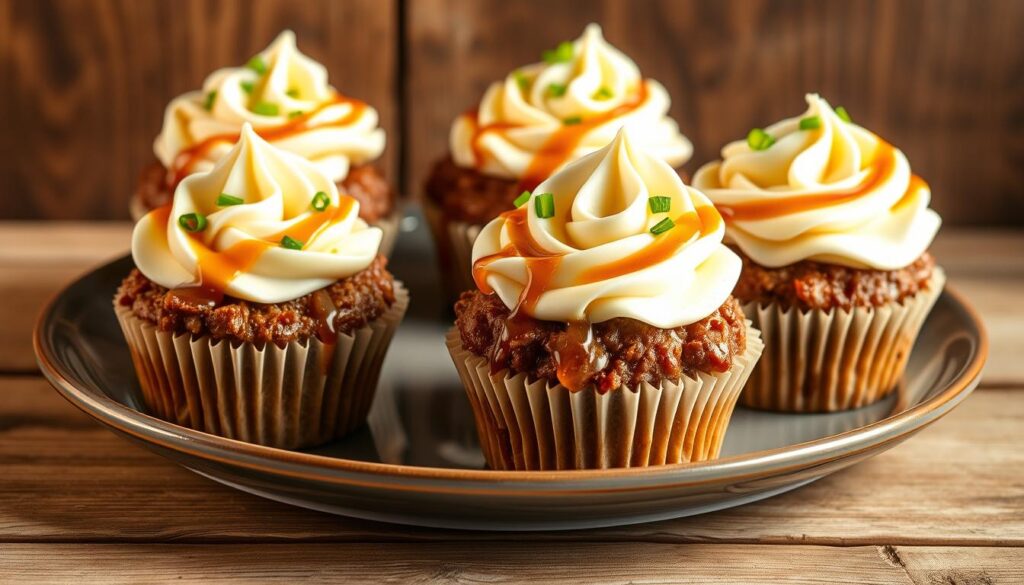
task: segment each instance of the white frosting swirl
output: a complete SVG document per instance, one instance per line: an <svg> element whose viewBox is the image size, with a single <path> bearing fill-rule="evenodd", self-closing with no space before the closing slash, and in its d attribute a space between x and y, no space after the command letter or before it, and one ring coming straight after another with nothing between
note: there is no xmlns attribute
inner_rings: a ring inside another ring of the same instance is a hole
<svg viewBox="0 0 1024 585"><path fill-rule="evenodd" d="M626 126L639 144L674 167L680 167L692 155L692 145L679 131L678 125L667 114L671 101L664 87L656 81L642 79L635 63L604 40L599 25L589 24L579 39L572 43L572 59L560 62L531 64L512 73L503 80L492 84L485 94L475 115L467 114L456 119L450 134L450 148L454 161L461 167L474 167L489 175L507 178L523 178L540 150L575 118L584 124L593 124L565 156L563 165L608 144L620 127ZM565 90L561 95L552 94L552 87Z"/></svg>
<svg viewBox="0 0 1024 585"><path fill-rule="evenodd" d="M224 138L196 153L188 172L206 172L232 147L243 124L250 123L260 133L300 121L295 130L272 140L275 146L291 151L313 162L334 181L341 181L347 176L350 164L357 164L378 158L384 149L385 135L375 109L355 100L340 99L335 89L328 84L326 69L297 50L294 33L285 29L270 46L256 57L265 65L265 74L247 66L219 69L205 80L202 91L192 91L176 98L166 108L163 127L154 144L154 153L167 169L172 169L179 163L178 156L213 137ZM205 106L213 94L210 110ZM263 109L257 104L266 104L268 109ZM244 88L251 85L251 93Z"/></svg>
<svg viewBox="0 0 1024 585"><path fill-rule="evenodd" d="M694 176L694 186L705 192L721 210L727 222L727 237L754 261L766 267L780 267L806 259L861 268L892 270L907 266L927 250L942 221L929 207L930 188L912 173L905 155L870 132L839 117L824 99L815 94L808 94L808 110L801 116L784 120L764 129L776 142L765 150L753 150L746 141L736 141L722 148L723 160L706 164ZM800 130L800 120L816 117L819 127Z"/></svg>
<svg viewBox="0 0 1024 585"><path fill-rule="evenodd" d="M339 195L335 183L304 158L276 148L260 138L249 124L243 126L240 140L210 172L191 175L178 185L170 212L165 207L148 213L133 229L132 253L136 265L148 279L168 288L197 285L217 289L230 296L257 303L274 303L295 299L365 269L376 257L382 234L379 228L369 227L358 216L358 202L346 195ZM208 221L204 230L190 233L178 222L182 214L200 213ZM330 204L321 212L311 206L317 192L326 192ZM280 244L285 234L303 243L302 250L285 248ZM223 193L242 199L241 204L220 206L217 201Z"/></svg>
<svg viewBox="0 0 1024 585"><path fill-rule="evenodd" d="M724 225L708 199L700 192L684 185L672 167L656 156L632 146L625 132L621 130L609 145L573 163L540 184L524 207L495 219L484 227L474 245L473 258L478 278L497 293L507 307L524 311L537 319L568 322L582 320L596 323L619 317L633 318L661 328L672 328L699 321L721 306L729 296L739 276L741 260L723 244ZM554 217L539 218L535 200L543 193L553 194ZM650 203L650 196L669 197L671 202L669 212L654 213ZM513 222L525 215L528 248L536 248L524 258L522 237ZM675 227L656 236L650 230L666 218L674 219ZM541 263L554 270L546 275Z"/></svg>

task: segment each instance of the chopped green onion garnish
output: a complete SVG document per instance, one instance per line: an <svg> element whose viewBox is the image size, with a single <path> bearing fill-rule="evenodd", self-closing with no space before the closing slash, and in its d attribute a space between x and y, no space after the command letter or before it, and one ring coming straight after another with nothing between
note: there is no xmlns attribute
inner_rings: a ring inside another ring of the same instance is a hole
<svg viewBox="0 0 1024 585"><path fill-rule="evenodd" d="M199 232L204 230L207 225L207 220L202 214L196 213L190 213L179 216L178 221L179 225L188 232Z"/></svg>
<svg viewBox="0 0 1024 585"><path fill-rule="evenodd" d="M567 90L567 86L563 84L552 83L548 85L547 90L548 94L554 97L559 97L564 96Z"/></svg>
<svg viewBox="0 0 1024 585"><path fill-rule="evenodd" d="M758 128L754 128L748 133L747 142L750 148L756 151L766 150L775 143L775 139L769 134L762 129Z"/></svg>
<svg viewBox="0 0 1024 585"><path fill-rule="evenodd" d="M652 227L650 228L650 232L655 235L661 234L673 228L675 225L672 219L666 217Z"/></svg>
<svg viewBox="0 0 1024 585"><path fill-rule="evenodd" d="M254 83L250 81L241 81L240 86L244 92L248 93L252 93L254 89Z"/></svg>
<svg viewBox="0 0 1024 585"><path fill-rule="evenodd" d="M326 192L318 191L314 196L311 203L312 208L317 211L320 212L324 211L330 204L330 199Z"/></svg>
<svg viewBox="0 0 1024 585"><path fill-rule="evenodd" d="M303 115L304 113L303 111L295 110L297 111L293 111L289 112L288 116L289 120Z"/></svg>
<svg viewBox="0 0 1024 585"><path fill-rule="evenodd" d="M800 119L799 126L800 130L809 130L816 129L820 128L821 124L821 120L819 116L811 116Z"/></svg>
<svg viewBox="0 0 1024 585"><path fill-rule="evenodd" d="M554 50L545 50L542 55L543 61L549 64L571 61L574 52L572 43L568 41L564 41L557 46Z"/></svg>
<svg viewBox="0 0 1024 585"><path fill-rule="evenodd" d="M224 193L221 193L218 197L216 202L217 206L222 207L230 206L239 205L244 203L244 199L240 197L235 196Z"/></svg>
<svg viewBox="0 0 1024 585"><path fill-rule="evenodd" d="M279 110L276 104L265 102L258 102L252 106L251 110L257 114L267 116L277 116Z"/></svg>
<svg viewBox="0 0 1024 585"><path fill-rule="evenodd" d="M303 243L286 235L282 238L280 243L282 247L289 249L296 250L301 250L303 246Z"/></svg>
<svg viewBox="0 0 1024 585"><path fill-rule="evenodd" d="M844 121L848 123L852 123L851 118L847 111L843 106L839 106L834 110L838 117Z"/></svg>
<svg viewBox="0 0 1024 585"><path fill-rule="evenodd" d="M208 111L212 111L213 106L217 96L217 92L218 91L214 90L207 93L204 103L203 107Z"/></svg>
<svg viewBox="0 0 1024 585"><path fill-rule="evenodd" d="M535 209L536 213L539 218L550 218L554 216L555 212L555 208L552 193L545 193L535 196Z"/></svg>
<svg viewBox="0 0 1024 585"><path fill-rule="evenodd" d="M518 208L524 204L529 200L531 196L531 192L525 189L514 201L514 207Z"/></svg>
<svg viewBox="0 0 1024 585"><path fill-rule="evenodd" d="M652 213L662 213L670 211L671 205L671 197L667 196L653 196L649 198L649 205Z"/></svg>
<svg viewBox="0 0 1024 585"><path fill-rule="evenodd" d="M286 95L289 97L294 98L298 98L299 96L299 90L296 88L291 88L286 91Z"/></svg>
<svg viewBox="0 0 1024 585"><path fill-rule="evenodd" d="M566 118L562 121L566 125L573 125L582 123L582 116L571 116L573 117Z"/></svg>
<svg viewBox="0 0 1024 585"><path fill-rule="evenodd" d="M528 89L530 84L530 80L525 74L520 71L514 71L513 75L519 87L524 91Z"/></svg>
<svg viewBox="0 0 1024 585"><path fill-rule="evenodd" d="M609 99L613 97L613 92L608 88L603 86L597 90L593 96L593 99L598 100L605 100Z"/></svg>
<svg viewBox="0 0 1024 585"><path fill-rule="evenodd" d="M252 70L258 74L263 75L267 70L267 66L265 62L261 56L258 55L253 57L247 62L246 67Z"/></svg>

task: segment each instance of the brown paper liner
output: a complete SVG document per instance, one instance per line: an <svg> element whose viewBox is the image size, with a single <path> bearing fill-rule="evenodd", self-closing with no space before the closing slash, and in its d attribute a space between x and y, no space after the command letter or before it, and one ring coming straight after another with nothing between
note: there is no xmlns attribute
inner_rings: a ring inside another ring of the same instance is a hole
<svg viewBox="0 0 1024 585"><path fill-rule="evenodd" d="M475 288L475 284L472 275L472 256L473 244L484 226L480 224L470 224L459 221L450 221L436 204L425 198L423 204L424 215L436 243L439 268L447 297L453 303L461 292Z"/></svg>
<svg viewBox="0 0 1024 585"><path fill-rule="evenodd" d="M941 293L945 280L944 272L937 267L925 290L904 301L879 308L858 307L848 311L842 310L826 311L820 309L804 312L794 309L784 310L776 304L763 305L753 302L742 305L746 316L762 332L765 350L741 398L742 405L760 409L791 412L830 412L858 408L881 400L897 388L915 341L927 315Z"/></svg>
<svg viewBox="0 0 1024 585"><path fill-rule="evenodd" d="M364 424L376 389L382 363L391 340L408 306L409 294L399 281L395 283L396 301L376 320L349 335L339 335L336 344L326 344L317 339L291 342L282 347L270 343L261 348L253 343L238 343L161 331L150 323L135 316L130 308L115 304L115 312L129 347L148 411L156 417L189 428L229 438L286 449L311 447L342 436Z"/></svg>
<svg viewBox="0 0 1024 585"><path fill-rule="evenodd" d="M591 387L574 393L558 383L550 387L544 379L530 382L524 374L509 375L508 370L491 375L489 361L464 349L457 329L449 330L446 342L470 401L485 458L492 470L515 470L591 469L621 467L638 467L709 460L718 456L737 399L763 347L759 332L748 325L747 348L728 371L721 373L699 373L696 378L685 377L677 382L663 382L658 388L646 383L635 389L623 387L602 394Z"/></svg>

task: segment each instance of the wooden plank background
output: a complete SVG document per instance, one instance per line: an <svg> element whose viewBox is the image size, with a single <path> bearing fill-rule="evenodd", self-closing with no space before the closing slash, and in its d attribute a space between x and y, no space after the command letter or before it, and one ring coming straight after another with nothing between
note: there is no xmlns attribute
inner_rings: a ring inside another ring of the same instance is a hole
<svg viewBox="0 0 1024 585"><path fill-rule="evenodd" d="M451 119L478 101L487 84L517 66L536 60L543 49L577 36L588 21L602 22L609 40L635 59L644 74L664 82L673 97L673 115L697 147L690 169L715 156L723 143L759 126L802 110L801 94L815 90L847 108L855 119L899 145L934 189L934 205L947 224L1024 226L1024 34L1024 2L1013 0L851 0L842 2L734 0L552 2L548 0L290 0L161 2L157 0L0 0L0 219L102 219L127 217L126 202L140 168L152 159L151 144L160 127L164 107L172 97L196 87L216 67L242 63L287 26L296 31L301 49L328 66L335 87L375 104L390 135L385 167L407 194L416 194L432 161L444 154Z"/></svg>

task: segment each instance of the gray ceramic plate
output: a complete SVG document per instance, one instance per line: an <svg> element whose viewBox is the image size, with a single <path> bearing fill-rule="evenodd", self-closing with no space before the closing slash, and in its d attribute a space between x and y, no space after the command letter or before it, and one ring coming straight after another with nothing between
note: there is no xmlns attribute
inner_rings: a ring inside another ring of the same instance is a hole
<svg viewBox="0 0 1024 585"><path fill-rule="evenodd" d="M738 409L729 428L721 458L713 462L643 469L547 472L501 472L484 470L470 411L443 343L445 320L411 311L391 348L368 427L357 434L323 448L301 452L274 449L216 437L146 416L127 350L110 305L117 284L132 266L129 257L101 267L68 287L45 310L36 329L35 346L42 372L67 400L120 434L212 480L272 499L322 511L370 519L427 526L511 530L565 529L629 524L704 513L766 498L801 486L895 446L955 407L978 383L988 344L977 314L951 289L942 294L914 348L901 391L883 402L852 412L815 415L784 415ZM395 271L412 285L416 308L416 276L433 271L414 257Z"/></svg>

